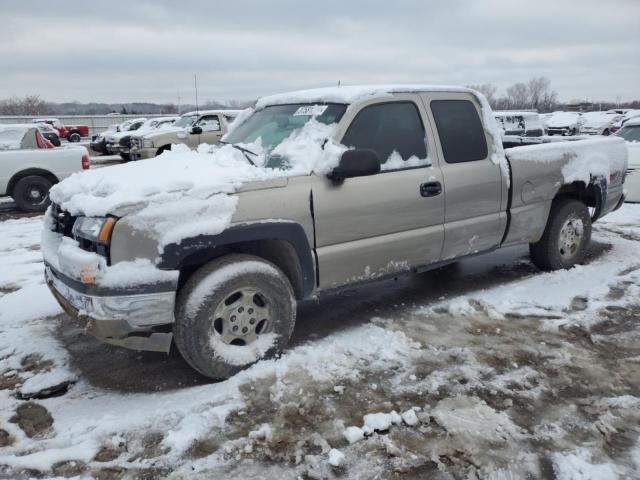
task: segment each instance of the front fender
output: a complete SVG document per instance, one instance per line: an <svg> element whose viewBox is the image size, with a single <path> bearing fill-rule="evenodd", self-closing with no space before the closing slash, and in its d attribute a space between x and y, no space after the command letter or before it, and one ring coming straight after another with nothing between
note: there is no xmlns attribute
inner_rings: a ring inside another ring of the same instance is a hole
<svg viewBox="0 0 640 480"><path fill-rule="evenodd" d="M182 240L178 243L170 244L165 246L157 264L160 269L176 270L184 266L187 259L195 254L220 248L234 246L262 240L279 240L288 242L293 248L298 258L302 274L302 292L304 297L312 292L315 286L315 273L313 253L303 227L297 223L286 221L270 221L266 222L237 224L216 235L200 235Z"/></svg>

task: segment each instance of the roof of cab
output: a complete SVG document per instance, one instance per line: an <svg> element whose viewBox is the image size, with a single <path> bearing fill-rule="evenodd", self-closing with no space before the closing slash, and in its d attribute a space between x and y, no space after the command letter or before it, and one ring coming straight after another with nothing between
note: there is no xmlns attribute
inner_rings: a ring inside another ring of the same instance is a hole
<svg viewBox="0 0 640 480"><path fill-rule="evenodd" d="M192 115L215 114L231 115L235 115L239 114L242 110L225 109L218 109L214 110L202 110L186 112L181 115L183 116Z"/></svg>
<svg viewBox="0 0 640 480"><path fill-rule="evenodd" d="M441 85L354 85L347 86L330 87L296 91L263 97L257 101L256 107L260 108L269 105L322 102L327 103L339 103L350 104L360 100L388 96L395 93L438 92L464 92L478 95L474 90L464 87Z"/></svg>

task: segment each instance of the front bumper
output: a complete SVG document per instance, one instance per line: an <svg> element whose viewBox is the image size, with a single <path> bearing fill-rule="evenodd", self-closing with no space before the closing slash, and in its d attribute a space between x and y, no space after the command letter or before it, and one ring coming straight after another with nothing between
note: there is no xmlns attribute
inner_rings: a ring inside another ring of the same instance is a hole
<svg viewBox="0 0 640 480"><path fill-rule="evenodd" d="M137 159L147 159L155 157L158 149L154 147L139 148L133 147L129 150L129 154Z"/></svg>
<svg viewBox="0 0 640 480"><path fill-rule="evenodd" d="M125 289L109 289L83 284L64 275L45 263L45 280L52 293L66 313L84 323L87 332L103 342L131 349L164 352L169 352L172 339L171 326L174 320L174 312L177 281Z"/></svg>

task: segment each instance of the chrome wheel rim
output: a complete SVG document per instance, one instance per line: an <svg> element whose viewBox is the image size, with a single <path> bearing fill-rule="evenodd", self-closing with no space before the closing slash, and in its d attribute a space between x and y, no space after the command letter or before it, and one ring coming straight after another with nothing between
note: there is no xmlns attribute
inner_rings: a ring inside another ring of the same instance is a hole
<svg viewBox="0 0 640 480"><path fill-rule="evenodd" d="M242 346L253 343L260 335L271 332L272 326L272 318L271 309L266 296L258 289L248 287L236 290L227 296L219 303L214 311L212 322L211 333L219 338L223 342L229 345Z"/></svg>
<svg viewBox="0 0 640 480"><path fill-rule="evenodd" d="M584 226L582 220L578 218L572 217L566 220L560 230L558 246L560 256L564 259L569 259L576 255L582 241L584 233Z"/></svg>

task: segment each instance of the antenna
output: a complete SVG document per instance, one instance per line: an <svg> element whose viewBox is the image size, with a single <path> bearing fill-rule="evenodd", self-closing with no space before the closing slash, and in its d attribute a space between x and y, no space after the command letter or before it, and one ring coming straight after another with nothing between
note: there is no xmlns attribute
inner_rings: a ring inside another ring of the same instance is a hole
<svg viewBox="0 0 640 480"><path fill-rule="evenodd" d="M194 74L194 80L195 92L196 110L196 114L197 114L199 109L198 104L198 91L197 80L197 76L198 75Z"/></svg>
<svg viewBox="0 0 640 480"><path fill-rule="evenodd" d="M340 87L341 86L341 82L342 81L338 80L338 85L336 86Z"/></svg>

